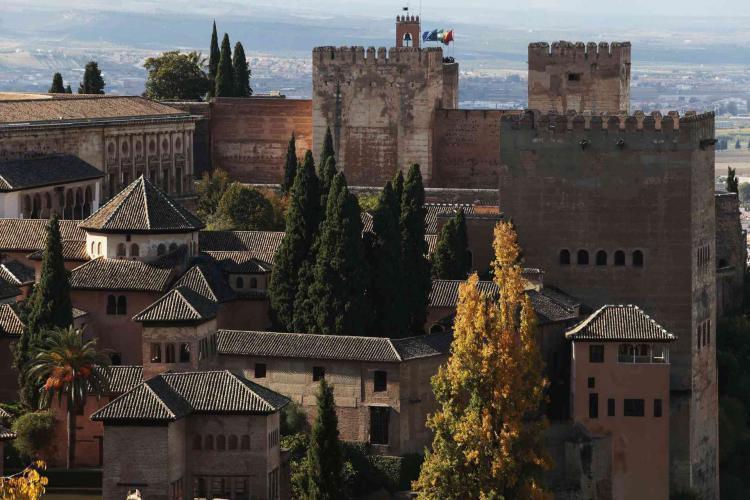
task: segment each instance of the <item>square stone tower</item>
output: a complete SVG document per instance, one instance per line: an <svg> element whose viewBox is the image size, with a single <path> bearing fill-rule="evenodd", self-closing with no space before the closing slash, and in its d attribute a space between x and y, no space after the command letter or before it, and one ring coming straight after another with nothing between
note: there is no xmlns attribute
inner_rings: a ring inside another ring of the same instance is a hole
<svg viewBox="0 0 750 500"><path fill-rule="evenodd" d="M410 47L419 48L421 39L421 29L419 16L413 16L405 15L396 17L396 47Z"/></svg>
<svg viewBox="0 0 750 500"><path fill-rule="evenodd" d="M559 113L574 112L610 113L629 112L630 88L631 51L631 42L595 43L575 43L560 41L550 45L545 42L530 44L528 48L528 108L544 112L555 111Z"/></svg>

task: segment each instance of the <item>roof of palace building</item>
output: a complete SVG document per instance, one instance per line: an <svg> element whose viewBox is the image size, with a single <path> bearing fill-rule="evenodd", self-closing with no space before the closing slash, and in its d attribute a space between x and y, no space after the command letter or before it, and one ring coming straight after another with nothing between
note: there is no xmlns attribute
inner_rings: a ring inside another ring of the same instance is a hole
<svg viewBox="0 0 750 500"><path fill-rule="evenodd" d="M134 316L133 320L139 322L200 322L215 318L218 311L218 304L185 286L179 286L171 290L145 309Z"/></svg>
<svg viewBox="0 0 750 500"><path fill-rule="evenodd" d="M71 271L70 281L72 289L138 291L162 292L167 289L173 277L173 268L169 266L163 266L146 263L138 260L110 259L99 257L81 265Z"/></svg>
<svg viewBox="0 0 750 500"><path fill-rule="evenodd" d="M200 220L176 202L142 175L89 217L79 224L81 228L97 232L114 233L170 233L191 232L200 230L204 226Z"/></svg>
<svg viewBox="0 0 750 500"><path fill-rule="evenodd" d="M62 249L63 259L67 261L77 261L84 262L90 260L90 258L86 250L86 240L62 240ZM28 255L27 259L41 261L43 258L44 250L40 249Z"/></svg>
<svg viewBox="0 0 750 500"><path fill-rule="evenodd" d="M204 414L271 414L283 408L289 401L286 397L229 371L200 371L180 373L163 373L144 382L118 397L92 415L91 420L113 423L120 422L138 422L142 421L163 422L174 421L193 413Z"/></svg>
<svg viewBox="0 0 750 500"><path fill-rule="evenodd" d="M15 285L23 285L35 282L35 273L34 269L16 260L8 260L0 264L0 277Z"/></svg>
<svg viewBox="0 0 750 500"><path fill-rule="evenodd" d="M214 259L217 263L225 272L234 274L251 273L270 273L272 270L272 264L256 257L257 253L250 251L207 251L205 253Z"/></svg>
<svg viewBox="0 0 750 500"><path fill-rule="evenodd" d="M199 246L202 252L219 251L246 251L253 252L256 257L269 262L273 262L273 257L281 244L285 233L276 231L201 231L199 234Z"/></svg>
<svg viewBox="0 0 750 500"><path fill-rule="evenodd" d="M0 336L20 336L24 329L24 325L19 316L16 304L4 303L6 304L0 304Z"/></svg>
<svg viewBox="0 0 750 500"><path fill-rule="evenodd" d="M114 365L109 367L110 378L109 381L109 394L121 394L129 391L143 382L143 367L136 365ZM95 368L104 374L100 367Z"/></svg>
<svg viewBox="0 0 750 500"><path fill-rule="evenodd" d="M103 177L103 172L87 162L73 155L51 155L45 157L0 161L0 192L14 191L95 179Z"/></svg>
<svg viewBox="0 0 750 500"><path fill-rule="evenodd" d="M49 221L48 219L23 219L8 218L0 220L0 250L8 252L33 252L44 248L46 240L46 227ZM58 220L62 239L82 241L86 239L86 233L78 226L80 221L74 220Z"/></svg>
<svg viewBox="0 0 750 500"><path fill-rule="evenodd" d="M664 342L676 340L676 336L670 333L638 307L634 305L605 305L598 309L576 326L566 332L566 338L571 340L588 341L641 341Z"/></svg>
<svg viewBox="0 0 750 500"><path fill-rule="evenodd" d="M448 352L452 337L451 333L437 333L401 339L374 337L266 332L255 331L219 330L217 336L217 350L219 354L228 355L344 360L378 362L399 362L422 357L437 356Z"/></svg>
<svg viewBox="0 0 750 500"><path fill-rule="evenodd" d="M10 418L10 413L9 415L6 411L1 408L0 409L0 418Z"/></svg>
<svg viewBox="0 0 750 500"><path fill-rule="evenodd" d="M0 276L0 300L9 299L15 297L21 293L17 285L6 279Z"/></svg>
<svg viewBox="0 0 750 500"><path fill-rule="evenodd" d="M0 127L32 125L50 125L76 123L96 123L141 120L190 119L190 114L167 105L138 96L100 96L87 95L62 98L38 99L0 100Z"/></svg>
<svg viewBox="0 0 750 500"><path fill-rule="evenodd" d="M463 208L465 214L468 215L473 213L474 209L474 205L469 204L447 203L425 203L424 207L426 211L425 221L426 225L426 234L437 234L437 223L438 215L445 213L449 213L451 210L456 211L460 208Z"/></svg>
<svg viewBox="0 0 750 500"><path fill-rule="evenodd" d="M218 267L215 262L201 262L194 265L180 277L174 285L173 288L183 287L187 288L209 300L217 303L226 302L237 298L238 296L232 289Z"/></svg>

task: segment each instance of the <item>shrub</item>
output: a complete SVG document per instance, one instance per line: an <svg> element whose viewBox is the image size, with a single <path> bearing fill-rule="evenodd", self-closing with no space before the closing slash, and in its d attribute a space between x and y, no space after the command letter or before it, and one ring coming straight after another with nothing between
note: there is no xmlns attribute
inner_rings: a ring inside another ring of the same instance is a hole
<svg viewBox="0 0 750 500"><path fill-rule="evenodd" d="M55 421L51 412L47 411L31 412L20 416L13 422L12 429L16 436L13 445L21 455L30 459L36 458L42 450L48 447L51 443Z"/></svg>
<svg viewBox="0 0 750 500"><path fill-rule="evenodd" d="M309 428L305 413L298 404L291 402L282 409L280 417L280 432L282 436L286 436L293 435L305 432L309 430Z"/></svg>
<svg viewBox="0 0 750 500"><path fill-rule="evenodd" d="M218 230L238 230L242 231L263 230L271 230L274 226L274 213L273 206L265 196L255 189L236 182L230 185L219 201L217 209L209 224L209 229Z"/></svg>

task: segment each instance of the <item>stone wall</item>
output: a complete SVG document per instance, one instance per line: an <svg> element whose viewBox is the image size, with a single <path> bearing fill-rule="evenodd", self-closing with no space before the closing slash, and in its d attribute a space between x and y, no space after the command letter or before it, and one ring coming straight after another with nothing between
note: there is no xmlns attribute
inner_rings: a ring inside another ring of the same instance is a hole
<svg viewBox="0 0 750 500"><path fill-rule="evenodd" d="M740 221L739 201L736 193L717 193L715 197L716 207L716 255L717 277L717 316L721 317L736 311L742 306L744 277L746 266L747 252L746 235L742 228Z"/></svg>
<svg viewBox="0 0 750 500"><path fill-rule="evenodd" d="M170 458L168 425L138 426L132 425L124 426L106 425L104 432L104 465L102 475L102 497L109 499L125 499L129 489L139 489L144 497L150 500L169 500L169 482L168 484Z"/></svg>

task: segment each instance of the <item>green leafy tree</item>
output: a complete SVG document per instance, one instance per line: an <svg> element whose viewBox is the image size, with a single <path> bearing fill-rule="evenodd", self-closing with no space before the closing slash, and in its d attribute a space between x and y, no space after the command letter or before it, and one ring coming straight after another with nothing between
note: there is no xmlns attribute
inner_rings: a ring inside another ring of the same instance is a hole
<svg viewBox="0 0 750 500"><path fill-rule="evenodd" d="M326 164L326 160L330 157L334 157L335 153L333 143L333 139L331 129L328 125L325 133L323 147L321 152L320 159L318 164L320 168Z"/></svg>
<svg viewBox="0 0 750 500"><path fill-rule="evenodd" d="M63 80L62 76L59 72L55 72L53 76L52 84L49 90L49 93L65 93L65 89L63 85Z"/></svg>
<svg viewBox="0 0 750 500"><path fill-rule="evenodd" d="M213 28L211 38L209 56L209 70L208 77L210 81L210 94L213 95L215 87L215 83L220 59L220 52L215 20L213 23Z"/></svg>
<svg viewBox="0 0 750 500"><path fill-rule="evenodd" d="M320 236L314 270L314 279L309 292L316 320L316 329L317 333L345 335L362 335L367 332L370 308L365 295L368 275L362 239L362 226L359 207L355 196L349 192L343 173L339 173L334 177L329 194L325 217L320 229Z"/></svg>
<svg viewBox="0 0 750 500"><path fill-rule="evenodd" d="M247 97L251 96L253 92L250 86L250 79L251 73L242 44L237 42L234 48L233 58L234 80L235 89L234 94L235 97Z"/></svg>
<svg viewBox="0 0 750 500"><path fill-rule="evenodd" d="M78 93L81 94L104 94L105 83L102 77L101 72L96 61L91 61L86 64L83 79L79 86Z"/></svg>
<svg viewBox="0 0 750 500"><path fill-rule="evenodd" d="M13 447L26 459L32 460L40 456L44 450L50 447L53 441L55 422L52 412L48 411L36 411L24 413L14 420L12 424L12 431L16 434L16 438L13 443Z"/></svg>
<svg viewBox="0 0 750 500"><path fill-rule="evenodd" d="M369 259L372 267L370 287L368 291L373 308L373 322L372 335L377 336L398 338L408 334L406 311L403 300L404 296L400 251L401 247L398 213L398 201L389 180L381 193L378 204L373 214L373 223L374 239Z"/></svg>
<svg viewBox="0 0 750 500"><path fill-rule="evenodd" d="M317 414L312 429L306 462L306 482L307 486L301 497L305 500L339 500L343 497L344 489L344 465L342 447L339 439L338 422L336 412L333 388L323 379L320 383L317 395Z"/></svg>
<svg viewBox="0 0 750 500"><path fill-rule="evenodd" d="M470 269L471 263L468 248L468 238L464 213L462 208L459 208L457 215L449 220L440 230L432 261L432 274L434 278L441 279L461 280L465 279Z"/></svg>
<svg viewBox="0 0 750 500"><path fill-rule="evenodd" d="M144 67L148 72L146 84L146 94L149 98L162 100L185 99L193 100L202 98L208 91L210 87L210 81L203 69L205 62L200 53L194 52L184 54L177 51L168 51L159 56L146 59Z"/></svg>
<svg viewBox="0 0 750 500"><path fill-rule="evenodd" d="M738 179L736 176L736 170L728 166L728 172L726 182L726 188L728 192L738 193Z"/></svg>
<svg viewBox="0 0 750 500"><path fill-rule="evenodd" d="M320 199L319 182L316 175L312 153L308 150L301 166L298 170L291 190L289 204L286 215L285 234L274 260L274 266L269 286L269 296L272 318L275 328L293 332L294 326L294 305L297 293L299 273L304 262L308 259L318 229L320 218Z"/></svg>
<svg viewBox="0 0 750 500"><path fill-rule="evenodd" d="M41 387L40 408L49 408L55 396L59 403L65 402L67 417L67 437L68 445L66 466L69 470L75 466L76 432L76 411L83 406L88 395L93 395L99 398L108 391L110 371L108 356L96 349L96 340L83 341L82 331L70 328L50 330L43 345L30 362L26 375L36 385Z"/></svg>
<svg viewBox="0 0 750 500"><path fill-rule="evenodd" d="M274 226L274 210L270 201L259 191L250 187L234 182L229 187L221 198L216 211L209 226L211 230L229 230L248 231L271 230Z"/></svg>
<svg viewBox="0 0 750 500"><path fill-rule="evenodd" d="M426 257L428 248L425 239L426 224L425 223L426 211L424 207L425 195L419 165L415 164L410 168L404 183L401 204L400 223L401 239L402 279L405 288L403 300L407 308L407 328L413 335L421 334L427 317L427 308L431 286L430 265Z"/></svg>
<svg viewBox="0 0 750 500"><path fill-rule="evenodd" d="M200 218L205 222L215 213L222 197L232 182L227 172L221 169L217 169L212 172L204 172L203 176L197 185L196 189L198 196L198 207L197 211Z"/></svg>
<svg viewBox="0 0 750 500"><path fill-rule="evenodd" d="M298 166L298 160L296 152L296 144L294 131L293 131L289 141L287 152L284 173L284 180L282 186L284 192L288 193L291 189L294 182Z"/></svg>
<svg viewBox="0 0 750 500"><path fill-rule="evenodd" d="M234 73L234 69L232 65L232 57L229 36L225 33L222 42L219 62L215 81L214 96L219 97L230 97L234 96L235 90Z"/></svg>
<svg viewBox="0 0 750 500"><path fill-rule="evenodd" d="M34 349L44 341L44 331L55 328L66 328L72 324L72 305L70 296L69 272L64 266L63 250L58 218L54 216L47 225L46 239L40 273L40 278L27 302L24 313L26 326L15 349L14 364L19 373L20 399L29 408L36 406L38 388L32 383L28 383L24 372Z"/></svg>

